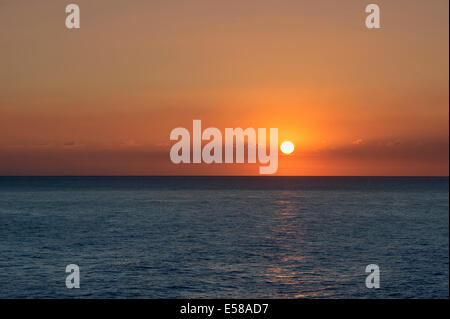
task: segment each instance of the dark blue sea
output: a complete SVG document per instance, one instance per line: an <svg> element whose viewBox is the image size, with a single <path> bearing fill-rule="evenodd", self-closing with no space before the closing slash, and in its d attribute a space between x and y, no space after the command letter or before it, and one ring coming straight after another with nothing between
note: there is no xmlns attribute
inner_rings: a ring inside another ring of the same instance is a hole
<svg viewBox="0 0 450 319"><path fill-rule="evenodd" d="M449 178L326 177L0 177L0 298L303 298L449 298ZM65 269L68 264L77 264L80 269L80 289L68 289L65 284L66 274ZM374 263L380 268L380 288L367 289L365 267Z"/></svg>

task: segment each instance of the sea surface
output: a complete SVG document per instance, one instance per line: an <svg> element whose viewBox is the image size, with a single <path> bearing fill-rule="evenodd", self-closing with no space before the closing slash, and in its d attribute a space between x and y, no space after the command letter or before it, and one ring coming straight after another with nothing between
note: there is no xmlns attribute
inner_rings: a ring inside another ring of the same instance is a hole
<svg viewBox="0 0 450 319"><path fill-rule="evenodd" d="M0 177L0 298L416 298L449 298L449 178L326 177ZM366 267L374 263L380 268L380 289L366 289ZM77 264L80 268L80 289L66 289L67 264Z"/></svg>

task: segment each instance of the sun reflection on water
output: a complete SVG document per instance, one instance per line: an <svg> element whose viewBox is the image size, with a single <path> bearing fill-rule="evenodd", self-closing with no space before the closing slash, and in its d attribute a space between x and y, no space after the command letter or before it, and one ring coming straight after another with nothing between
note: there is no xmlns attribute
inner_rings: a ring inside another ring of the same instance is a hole
<svg viewBox="0 0 450 319"><path fill-rule="evenodd" d="M267 241L272 244L273 256L273 262L266 265L264 274L267 281L277 287L277 293L271 297L307 298L312 297L316 294L311 291L301 291L305 280L309 280L315 276L315 272L308 267L308 262L302 251L302 239L304 235L301 220L301 208L297 204L302 201L298 199L298 194L286 190L277 196L278 200L274 202L275 208L272 213L271 226L271 231L266 237ZM292 242L300 243L297 246L292 246ZM295 201L291 199L296 196Z"/></svg>

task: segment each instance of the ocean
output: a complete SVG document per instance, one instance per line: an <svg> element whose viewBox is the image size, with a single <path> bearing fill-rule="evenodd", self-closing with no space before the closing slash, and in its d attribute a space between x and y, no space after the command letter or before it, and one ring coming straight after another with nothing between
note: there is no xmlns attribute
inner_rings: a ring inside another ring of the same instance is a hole
<svg viewBox="0 0 450 319"><path fill-rule="evenodd" d="M393 177L0 177L0 298L449 298L449 178ZM65 267L74 263L80 268L80 289L67 289ZM371 263L379 266L380 288L367 289L365 268Z"/></svg>

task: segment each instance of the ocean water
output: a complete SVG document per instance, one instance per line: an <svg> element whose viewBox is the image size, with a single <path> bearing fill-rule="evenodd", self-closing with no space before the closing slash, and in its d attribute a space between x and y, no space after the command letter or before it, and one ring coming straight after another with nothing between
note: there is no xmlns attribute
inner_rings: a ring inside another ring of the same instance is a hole
<svg viewBox="0 0 450 319"><path fill-rule="evenodd" d="M308 298L449 298L449 178L299 177L0 177L0 298ZM67 289L65 283L67 264L77 264L80 268L80 289ZM365 267L370 264L378 264L380 271L380 289L367 289Z"/></svg>

